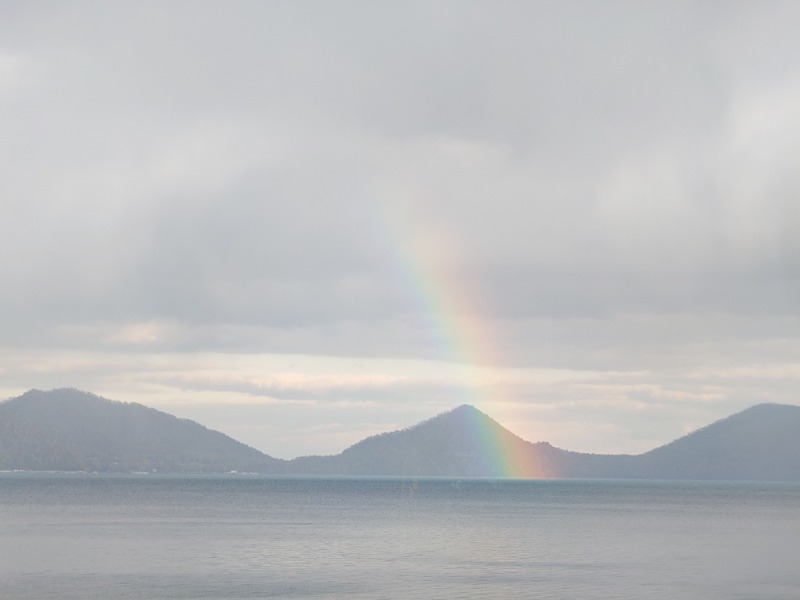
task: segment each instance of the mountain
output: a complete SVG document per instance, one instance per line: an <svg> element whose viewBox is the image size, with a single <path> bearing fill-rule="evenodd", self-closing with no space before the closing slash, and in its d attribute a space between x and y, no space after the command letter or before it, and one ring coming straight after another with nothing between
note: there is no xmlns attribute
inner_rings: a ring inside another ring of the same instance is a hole
<svg viewBox="0 0 800 600"><path fill-rule="evenodd" d="M129 472L135 471L182 472L255 472L267 474L337 476L401 476L664 479L689 479L800 481L800 407L771 404L758 405L721 420L670 443L640 455L607 455L578 453L556 448L545 442L533 443L523 440L474 407L466 404L409 428L368 437L336 455L302 457L287 461L275 459L196 423L137 404L110 401L82 391L62 389L49 392L34 390L0 404L0 470L27 470Z"/></svg>
<svg viewBox="0 0 800 600"><path fill-rule="evenodd" d="M562 452L546 443L533 444L520 438L480 411L469 405L462 406L407 429L371 436L346 449L339 455L323 457L303 457L292 460L288 466L290 472L300 474L336 474L366 476L436 476L469 477L511 476L530 477L555 477L554 465Z"/></svg>
<svg viewBox="0 0 800 600"><path fill-rule="evenodd" d="M609 455L578 453L556 448L545 442L531 443L520 438L474 407L465 405L404 430L376 435L361 441L335 456L298 458L287 463L287 473L324 475L445 476L488 477L499 476L542 478L583 478L800 481L800 407L763 403L728 417L661 447L640 455Z"/></svg>
<svg viewBox="0 0 800 600"><path fill-rule="evenodd" d="M640 463L635 476L671 479L775 480L800 481L800 407L775 404L760 404L752 407L707 426L666 445L650 451L638 457Z"/></svg>
<svg viewBox="0 0 800 600"><path fill-rule="evenodd" d="M281 468L282 461L267 456L218 432L210 430L192 421L181 419L140 404L116 402L74 389L61 389L48 392L32 390L18 397L0 403L0 470L88 471L115 472L155 471L162 472L199 472L258 471Z"/></svg>

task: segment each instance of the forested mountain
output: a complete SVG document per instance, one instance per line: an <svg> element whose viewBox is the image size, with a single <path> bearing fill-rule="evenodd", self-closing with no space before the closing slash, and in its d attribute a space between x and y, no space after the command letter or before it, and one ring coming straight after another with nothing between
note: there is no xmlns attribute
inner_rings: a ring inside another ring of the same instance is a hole
<svg viewBox="0 0 800 600"><path fill-rule="evenodd" d="M302 457L289 461L275 459L198 424L138 404L114 402L78 390L61 390L46 392L34 390L0 404L0 470L132 472L252 472L278 475L495 477L692 479L800 481L800 407L770 404L757 405L641 455L606 455L577 453L556 448L545 442L531 443L520 438L477 409L467 404L404 430L368 437L336 455Z"/></svg>
<svg viewBox="0 0 800 600"><path fill-rule="evenodd" d="M462 406L407 429L375 435L358 442L338 455L325 457L301 457L291 462L292 472L359 475L488 477L493 476L545 477L557 476L554 465L562 452L546 443L533 444L520 438L480 411L469 405Z"/></svg>
<svg viewBox="0 0 800 600"><path fill-rule="evenodd" d="M636 476L672 479L781 480L800 481L800 407L775 404L762 404L751 407L638 457L641 464Z"/></svg>
<svg viewBox="0 0 800 600"><path fill-rule="evenodd" d="M168 414L139 404L110 401L88 393L72 389L62 389L49 392L32 390L19 397L0 403L0 470L23 470L127 472L143 471L174 472L195 472L258 471L277 468L278 461L219 432L210 430L190 420L180 419Z"/></svg>
<svg viewBox="0 0 800 600"><path fill-rule="evenodd" d="M531 443L521 439L472 406L463 406L406 430L382 434L365 439L338 455L327 457L303 457L290 462L290 471L297 473L367 475L444 476L491 476L573 478L759 480L800 481L800 407L770 404L752 407L642 455L609 455L578 453L556 448L545 442Z"/></svg>

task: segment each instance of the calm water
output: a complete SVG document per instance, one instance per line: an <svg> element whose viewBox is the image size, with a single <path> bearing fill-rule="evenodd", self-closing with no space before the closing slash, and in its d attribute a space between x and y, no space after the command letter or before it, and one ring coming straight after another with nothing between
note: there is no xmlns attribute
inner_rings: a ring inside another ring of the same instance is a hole
<svg viewBox="0 0 800 600"><path fill-rule="evenodd" d="M542 481L269 479L256 477L56 476L0 473L0 595L3 599L172 598L466 598L795 599L800 598L800 485L650 482Z"/></svg>

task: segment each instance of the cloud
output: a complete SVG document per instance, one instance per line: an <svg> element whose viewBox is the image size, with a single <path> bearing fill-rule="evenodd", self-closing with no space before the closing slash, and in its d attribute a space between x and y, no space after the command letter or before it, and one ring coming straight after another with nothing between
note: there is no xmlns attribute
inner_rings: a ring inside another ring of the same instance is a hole
<svg viewBox="0 0 800 600"><path fill-rule="evenodd" d="M676 411L673 432L712 414L711 403L735 408L760 397L790 401L791 376L769 375L797 361L800 295L798 104L800 97L796 4L690 3L450 3L304 5L244 1L232 8L215 2L117 3L76 2L43 12L19 4L0 7L0 114L7 126L0 141L3 216L0 225L0 326L8 391L67 384L131 398L211 399L219 405L259 395L275 402L358 403L360 430L422 418L464 394L501 390L504 415L529 431L543 405L577 406L607 433L644 428L640 440L657 438L658 426L627 418L640 406ZM316 362L292 380L258 372L249 360L266 356L312 356L345 372L318 374ZM394 360L392 368L352 374L342 361ZM739 371L754 365L764 386L735 391ZM523 370L571 373L548 387ZM592 428L563 413L558 428L569 443L568 422L584 433ZM476 381L480 366L497 369L490 384ZM611 383L621 373L636 374L636 382ZM604 373L594 387L575 382ZM705 373L713 382L704 384L687 373Z"/></svg>

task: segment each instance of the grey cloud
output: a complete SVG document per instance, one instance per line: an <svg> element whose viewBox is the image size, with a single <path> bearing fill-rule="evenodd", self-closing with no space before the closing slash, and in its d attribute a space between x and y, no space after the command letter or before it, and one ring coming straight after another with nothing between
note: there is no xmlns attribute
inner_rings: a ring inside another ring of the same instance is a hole
<svg viewBox="0 0 800 600"><path fill-rule="evenodd" d="M743 3L535 3L531 4L411 3L402 8L366 3L242 3L90 4L55 5L48 13L5 7L0 29L31 77L0 101L12 131L1 143L5 215L0 275L13 292L0 298L5 339L53 342L58 327L176 319L196 329L167 347L189 349L218 347L404 356L435 356L434 340L424 331L426 314L391 254L422 240L421 258L442 271L452 270L487 296L487 320L509 329L515 361L549 360L551 348L529 321L554 319L578 350L558 364L605 362L594 353L595 334L617 349L615 361L637 356L618 339L616 316L694 314L792 317L800 300L797 195L797 120L769 120L769 110L796 106L800 74L789 57L797 54L795 3L775 3L769 11ZM405 214L396 233L381 231L375 214L385 205ZM424 247L449 233L456 240L456 256L437 258ZM583 337L568 320L584 318L608 321ZM664 337L662 325L644 330Z"/></svg>

